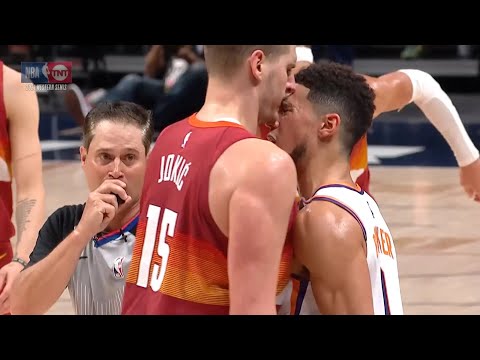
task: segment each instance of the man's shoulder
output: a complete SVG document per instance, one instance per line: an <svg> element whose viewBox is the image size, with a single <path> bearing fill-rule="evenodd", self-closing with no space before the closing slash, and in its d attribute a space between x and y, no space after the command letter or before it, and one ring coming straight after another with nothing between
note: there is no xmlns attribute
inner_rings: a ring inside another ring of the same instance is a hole
<svg viewBox="0 0 480 360"><path fill-rule="evenodd" d="M296 174L294 163L290 155L268 141L253 137L251 138L247 138L234 144L230 148L231 150L230 155L236 159L231 164L243 164L249 174L256 175L256 169L261 172L266 176L275 176L283 174L286 172L294 173Z"/></svg>
<svg viewBox="0 0 480 360"><path fill-rule="evenodd" d="M80 220L84 210L85 204L76 204L72 205L65 205L59 208L52 213L49 217L47 221L52 222L57 225L62 225L68 227L76 226Z"/></svg>

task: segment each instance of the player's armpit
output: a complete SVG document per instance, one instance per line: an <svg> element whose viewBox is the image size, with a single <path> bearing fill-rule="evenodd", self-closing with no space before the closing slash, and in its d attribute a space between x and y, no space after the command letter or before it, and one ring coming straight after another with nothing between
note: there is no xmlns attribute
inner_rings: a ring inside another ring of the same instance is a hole
<svg viewBox="0 0 480 360"><path fill-rule="evenodd" d="M319 311L323 314L373 314L373 303L369 272L366 255L366 245L362 229L358 222L348 213L343 209L331 203L324 201L314 201L302 210L297 218L295 232L294 249L296 257L309 271L312 288Z"/></svg>

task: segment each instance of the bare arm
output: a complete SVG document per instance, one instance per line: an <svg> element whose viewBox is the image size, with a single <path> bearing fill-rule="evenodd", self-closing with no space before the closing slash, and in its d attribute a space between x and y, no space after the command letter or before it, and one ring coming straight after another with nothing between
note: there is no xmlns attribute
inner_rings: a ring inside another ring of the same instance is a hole
<svg viewBox="0 0 480 360"><path fill-rule="evenodd" d="M231 181L235 182L226 211L228 215L226 233L229 239L228 248L228 267L230 298L230 314L276 314L276 295L281 255L286 237L290 213L295 200L296 188L296 172L293 162L289 156L273 144L256 139L242 140L231 146L226 152L226 168L228 173L232 174Z"/></svg>
<svg viewBox="0 0 480 360"><path fill-rule="evenodd" d="M450 98L432 76L424 71L412 69L404 69L384 75L376 79L365 76L375 92L377 99L375 103L377 107L374 117L383 112L400 109L412 102L420 109L425 116L440 133L449 145L453 152L460 168L460 182L468 196L476 201L480 201L480 167L479 152L469 136L457 110Z"/></svg>
<svg viewBox="0 0 480 360"><path fill-rule="evenodd" d="M15 255L28 262L29 256L34 247L38 232L44 220L44 213L45 193L42 172L42 155L38 132L39 122L39 109L38 100L35 92L26 90L25 84L20 83L20 73L5 67L5 101L10 133L13 169L16 186L16 224L17 238Z"/></svg>
<svg viewBox="0 0 480 360"><path fill-rule="evenodd" d="M374 114L374 118L378 116L382 113L401 109L410 103L412 98L412 84L408 76L401 72L397 71L383 75L377 78L363 75L369 84L375 92L376 97L375 102L376 109Z"/></svg>
<svg viewBox="0 0 480 360"><path fill-rule="evenodd" d="M294 250L297 258L310 271L310 279L312 288L319 311L323 314L373 314L373 304L371 286L366 254L366 245L360 225L351 215L336 205L322 201L317 201L308 205L299 215L296 222Z"/></svg>
<svg viewBox="0 0 480 360"><path fill-rule="evenodd" d="M91 238L91 234L81 233L75 230L70 234L64 240L45 257L37 263L23 271L17 279L12 292L11 307L12 314L43 314L49 310L59 298L67 286L70 279L77 265L80 256L87 243ZM49 241L49 239L43 239L43 241ZM38 241L42 241L41 237Z"/></svg>
<svg viewBox="0 0 480 360"><path fill-rule="evenodd" d="M255 160L242 178L232 195L229 207L229 239L228 260L230 287L230 314L276 314L276 290L278 281L281 253L285 242L290 214L295 199L296 189L296 172L292 161L287 154L274 149L274 153L269 152L263 153L255 151Z"/></svg>
<svg viewBox="0 0 480 360"><path fill-rule="evenodd" d="M196 53L193 47L193 45L183 45L178 49L177 56L182 59L183 59L189 63L190 64L196 63L197 62L202 61L201 57Z"/></svg>
<svg viewBox="0 0 480 360"><path fill-rule="evenodd" d="M156 77L160 70L164 69L166 65L165 60L165 53L163 45L153 45L150 49L146 56L145 61L145 67L144 72L145 76L152 77L152 78Z"/></svg>
<svg viewBox="0 0 480 360"><path fill-rule="evenodd" d="M113 192L122 194L122 198L126 196L126 202L131 201L131 197L127 197L123 188L125 184L119 180L107 180L89 195L79 223L69 235L65 237L64 228L70 229L74 227L73 223L65 223L67 215L63 212L65 208L60 209L50 217L40 231L36 246L32 254L31 261L28 268L20 274L12 292L11 311L15 314L43 314L56 302L69 283L83 250L94 235L102 231L114 216L118 208L117 201Z"/></svg>
<svg viewBox="0 0 480 360"><path fill-rule="evenodd" d="M374 77L363 75L376 94L375 104L376 108L374 115L375 118L382 113L401 109L410 103L412 99L413 89L411 80L406 74L399 71L395 71L378 77ZM312 62L304 56L300 56L299 48L306 48L306 45L297 46L297 63L294 72L295 74L304 68L308 67Z"/></svg>

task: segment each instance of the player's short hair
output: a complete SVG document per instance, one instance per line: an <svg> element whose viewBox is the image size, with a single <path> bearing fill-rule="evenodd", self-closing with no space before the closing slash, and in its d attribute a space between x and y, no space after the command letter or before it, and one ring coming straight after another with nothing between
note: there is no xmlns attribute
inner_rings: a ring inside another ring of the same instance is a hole
<svg viewBox="0 0 480 360"><path fill-rule="evenodd" d="M206 67L210 76L230 76L236 72L244 61L256 50L260 50L264 52L266 56L273 58L288 53L290 45L204 45L204 54Z"/></svg>
<svg viewBox="0 0 480 360"><path fill-rule="evenodd" d="M296 83L309 88L308 99L314 105L317 110L323 114L330 113L337 113L341 119L341 135L343 144L346 151L350 154L354 146L367 131L371 125L375 108L375 93L369 85L364 77L354 72L351 67L331 62L325 62L325 63L313 64L302 70L295 76Z"/></svg>

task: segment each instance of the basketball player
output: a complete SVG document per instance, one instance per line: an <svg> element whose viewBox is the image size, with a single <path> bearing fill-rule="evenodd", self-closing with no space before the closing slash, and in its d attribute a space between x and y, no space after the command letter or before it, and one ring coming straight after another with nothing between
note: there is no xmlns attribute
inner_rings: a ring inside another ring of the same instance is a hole
<svg viewBox="0 0 480 360"><path fill-rule="evenodd" d="M146 159L153 137L151 114L138 105L126 102L98 104L87 116L84 124L83 145L80 149L81 161L90 192L85 204L63 206L56 210L47 220L41 229L27 268L21 274L14 285L11 308L13 314L42 314L48 311L68 286L76 315L120 315L126 273L130 263L140 205L140 197L146 166Z"/></svg>
<svg viewBox="0 0 480 360"><path fill-rule="evenodd" d="M38 230L44 220L44 201L45 194L42 173L42 155L38 131L39 121L39 106L36 92L27 90L27 84L21 82L21 73L7 66L0 60L0 314L8 313L10 308L10 299L12 284L21 271L29 261L29 256L34 246ZM15 228L12 221L13 211L13 204L12 183L15 179L16 227L16 242L15 251L12 250L11 238L15 235Z"/></svg>
<svg viewBox="0 0 480 360"><path fill-rule="evenodd" d="M397 259L392 236L376 202L352 180L350 173L350 156L352 148L368 129L373 118L375 94L364 78L343 65L331 63L320 65L314 64L300 71L296 76L297 87L295 93L282 104L280 124L278 128L276 144L289 153L295 161L298 177L299 190L303 197L300 211L296 219L294 234L294 254L301 267L295 272L297 276L310 280L300 282L299 288L308 286L306 297L288 301L288 305L293 304L292 314L300 313L319 314L402 314L403 310L397 266Z"/></svg>
<svg viewBox="0 0 480 360"><path fill-rule="evenodd" d="M198 113L165 129L160 135L149 159L143 192L138 234L124 296L123 314L276 314L276 296L288 282L291 248L286 239L288 222L296 192L296 172L291 158L276 146L255 136L259 122L273 124L278 118L278 110L282 100L294 92L294 80L292 72L296 62L295 47L288 45L205 45L205 59L209 80L205 103Z"/></svg>
<svg viewBox="0 0 480 360"><path fill-rule="evenodd" d="M405 69L383 75L377 78L363 75L374 90L376 95L375 104L376 108L374 118L385 112L400 110L412 102L416 104L426 117L442 135L449 145L455 155L460 171L460 182L468 196L476 201L480 201L480 165L479 152L468 135L457 111L450 98L431 75L423 71L411 69ZM368 167L367 136L366 133L353 148L351 159L351 176L365 191L369 192L370 178L370 172ZM297 66L295 72L313 62L313 55L310 48L300 45L297 49ZM275 132L271 135L275 138Z"/></svg>

